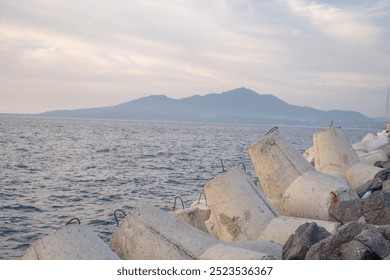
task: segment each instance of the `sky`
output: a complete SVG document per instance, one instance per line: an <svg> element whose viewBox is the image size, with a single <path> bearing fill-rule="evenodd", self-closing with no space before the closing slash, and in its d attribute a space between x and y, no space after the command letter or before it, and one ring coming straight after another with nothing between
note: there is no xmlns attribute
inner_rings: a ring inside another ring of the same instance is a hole
<svg viewBox="0 0 390 280"><path fill-rule="evenodd" d="M36 113L53 110L85 108L115 105L149 95L162 94L176 99L196 95L222 92L241 87L249 88L261 94L271 94L291 104L311 107L323 110L337 109L358 111L368 116L384 116L386 108L387 87L390 82L390 0L365 1L361 0L322 1L318 0L127 0L68 0L64 1L46 0L0 0L0 113Z"/></svg>

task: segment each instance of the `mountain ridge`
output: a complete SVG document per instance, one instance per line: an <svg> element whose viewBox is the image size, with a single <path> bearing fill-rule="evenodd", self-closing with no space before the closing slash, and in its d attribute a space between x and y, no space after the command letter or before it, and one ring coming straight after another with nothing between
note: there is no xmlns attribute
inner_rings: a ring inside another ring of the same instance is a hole
<svg viewBox="0 0 390 280"><path fill-rule="evenodd" d="M131 101L112 106L83 109L50 111L34 115L45 117L101 118L139 120L172 121L220 122L254 123L265 124L292 124L315 125L329 125L332 121L337 125L364 126L381 125L377 121L355 111L337 110L324 111L305 106L292 105L270 94L260 94L252 90L245 88L238 88L220 93L211 93L204 95L195 95L179 99L175 99L162 95L153 95L144 97Z"/></svg>

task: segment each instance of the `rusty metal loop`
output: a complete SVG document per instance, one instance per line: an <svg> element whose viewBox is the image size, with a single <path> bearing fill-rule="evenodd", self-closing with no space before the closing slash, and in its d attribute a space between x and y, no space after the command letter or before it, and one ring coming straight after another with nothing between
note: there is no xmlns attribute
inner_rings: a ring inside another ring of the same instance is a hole
<svg viewBox="0 0 390 280"><path fill-rule="evenodd" d="M241 162L236 166L240 167L240 165L242 165L244 172L247 173L245 164L242 162Z"/></svg>
<svg viewBox="0 0 390 280"><path fill-rule="evenodd" d="M203 191L202 194L201 192L198 200L198 202L199 204L202 196L203 195L207 206L208 204L207 203L207 199L205 194Z"/></svg>
<svg viewBox="0 0 390 280"><path fill-rule="evenodd" d="M126 213L122 210L120 209L118 209L114 211L114 216L117 223L117 227L119 224L119 222L116 214L118 213L116 212L121 212L126 218Z"/></svg>
<svg viewBox="0 0 390 280"><path fill-rule="evenodd" d="M80 219L76 218L73 218L67 222L66 225L68 225L74 221L77 221L79 225L81 224Z"/></svg>
<svg viewBox="0 0 390 280"><path fill-rule="evenodd" d="M185 209L183 200L182 199L180 196L176 196L174 201L173 212L176 210L176 202L178 198L182 201L181 202L183 210Z"/></svg>
<svg viewBox="0 0 390 280"><path fill-rule="evenodd" d="M274 127L270 129L265 135L267 135L279 129L277 128L279 127Z"/></svg>
<svg viewBox="0 0 390 280"><path fill-rule="evenodd" d="M338 204L340 201L336 193L332 191L330 193L332 200L332 205L334 204Z"/></svg>

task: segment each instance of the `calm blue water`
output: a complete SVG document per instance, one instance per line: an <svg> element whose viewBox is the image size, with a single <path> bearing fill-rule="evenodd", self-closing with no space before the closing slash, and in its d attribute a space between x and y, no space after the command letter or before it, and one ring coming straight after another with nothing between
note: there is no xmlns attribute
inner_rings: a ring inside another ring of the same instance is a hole
<svg viewBox="0 0 390 280"><path fill-rule="evenodd" d="M0 259L18 259L33 242L61 227L72 218L76 217L80 219L82 224L88 224L103 240L108 241L116 226L113 213L117 208L129 212L141 198L166 211L172 210L174 198L179 194L187 206L198 198L203 189L204 184L222 171L220 159L224 159L224 167L228 169L242 162L253 172L247 152L247 147L266 133L272 127L253 125L204 124L93 120L38 119L19 118L0 118ZM298 149L302 151L312 145L312 134L321 128L295 127L280 127L280 132ZM377 132L364 129L344 129L352 142L357 142L369 132Z"/></svg>

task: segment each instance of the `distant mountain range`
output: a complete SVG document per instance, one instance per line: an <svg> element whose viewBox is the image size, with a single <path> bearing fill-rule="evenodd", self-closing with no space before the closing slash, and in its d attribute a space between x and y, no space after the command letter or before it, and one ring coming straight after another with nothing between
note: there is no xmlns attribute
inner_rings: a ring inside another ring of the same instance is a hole
<svg viewBox="0 0 390 280"><path fill-rule="evenodd" d="M84 109L51 111L33 115L43 117L84 118L119 119L165 121L236 123L279 124L328 125L333 121L336 126L381 126L378 121L353 111L346 111L338 110L324 111L311 108L293 105L287 103L270 94L259 94L249 89L243 88L239 88L230 91L219 93L213 93L202 96L197 95L186 98L178 99L173 99L163 95L155 95L141 98L114 106Z"/></svg>

